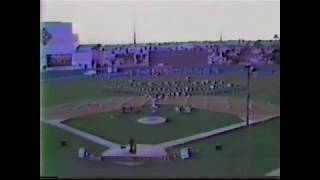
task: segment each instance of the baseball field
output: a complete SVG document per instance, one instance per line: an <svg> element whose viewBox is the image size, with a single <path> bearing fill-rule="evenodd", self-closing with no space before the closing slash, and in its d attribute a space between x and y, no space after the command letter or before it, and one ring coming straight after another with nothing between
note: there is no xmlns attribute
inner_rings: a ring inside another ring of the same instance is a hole
<svg viewBox="0 0 320 180"><path fill-rule="evenodd" d="M174 139L185 137L195 134L207 131L242 121L238 118L228 114L206 111L197 110L192 115L184 114L179 115L174 110L173 106L162 107L159 114L169 119L168 122L162 125L157 126L153 126L137 123L137 119L141 117L148 116L150 115L150 108L146 106L140 114L123 114L120 110L106 113L101 113L92 115L84 116L66 121L65 124L101 137L123 144L127 144L132 137L135 141L144 144L156 144Z"/></svg>
<svg viewBox="0 0 320 180"><path fill-rule="evenodd" d="M114 79L110 80L102 79L72 79L74 80L51 81L45 81L41 83L42 93L42 120L50 120L56 118L68 118L63 124L121 144L126 144L131 137L139 143L145 143L156 144L231 125L243 121L245 93L218 95L214 97L191 97L188 102L197 108L191 115L178 115L174 110L174 104L181 104L186 101L181 98L161 102L160 115L169 119L168 123L155 127L150 127L137 123L136 119L150 114L150 110L145 105L145 100L127 95L117 96L109 92L103 91L103 87L115 84L127 84L129 79ZM100 155L106 148L75 135L45 123L41 121L41 176L77 177L203 177L262 176L280 167L280 115L267 121L252 126L216 136L210 137L172 148L178 150L182 147L190 147L196 150L193 158L189 160L179 160L168 163L150 163L132 167L106 164L99 162L82 160L77 157L77 151L79 147L87 147L92 152ZM280 75L253 77L251 87L253 106L254 118L261 118L280 113ZM118 110L122 104L139 106L143 107L142 112L138 114L123 114ZM207 78L217 80L221 79L242 84L245 84L245 77L226 76L217 78ZM102 110L85 109L84 104L100 103ZM214 146L218 143L223 145L222 151L216 151ZM67 141L67 146L60 146L60 141ZM151 81L164 81L169 79L159 78ZM202 79L205 77L191 77L195 79ZM173 78L177 81L184 78Z"/></svg>

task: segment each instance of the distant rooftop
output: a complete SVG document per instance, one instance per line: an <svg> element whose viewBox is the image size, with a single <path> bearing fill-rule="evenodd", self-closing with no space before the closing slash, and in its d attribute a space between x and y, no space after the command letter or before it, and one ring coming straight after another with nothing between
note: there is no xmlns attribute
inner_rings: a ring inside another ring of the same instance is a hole
<svg viewBox="0 0 320 180"><path fill-rule="evenodd" d="M51 21L49 22L41 22L44 24L73 24L70 22L65 22L55 21Z"/></svg>
<svg viewBox="0 0 320 180"><path fill-rule="evenodd" d="M60 22L56 21L58 22L41 22L41 26L72 26L72 23L70 22Z"/></svg>

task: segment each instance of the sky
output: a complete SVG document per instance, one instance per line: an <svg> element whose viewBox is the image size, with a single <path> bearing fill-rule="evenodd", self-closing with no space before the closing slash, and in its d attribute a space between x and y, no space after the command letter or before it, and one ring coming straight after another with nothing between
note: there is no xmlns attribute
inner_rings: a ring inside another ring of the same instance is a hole
<svg viewBox="0 0 320 180"><path fill-rule="evenodd" d="M190 41L219 40L221 32L223 40L242 39L252 40L263 39L272 39L275 34L280 35L280 0L251 0L243 1L239 0L201 1L153 1L131 1L89 0L41 0L41 21L52 21L73 22L73 32L79 35L80 44L97 44L132 43L134 24L135 24L137 43L180 41Z"/></svg>

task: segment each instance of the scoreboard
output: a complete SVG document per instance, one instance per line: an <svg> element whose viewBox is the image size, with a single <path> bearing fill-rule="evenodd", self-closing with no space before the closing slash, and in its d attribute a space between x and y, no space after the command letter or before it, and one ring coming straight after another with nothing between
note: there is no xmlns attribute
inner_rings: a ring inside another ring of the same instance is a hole
<svg viewBox="0 0 320 180"><path fill-rule="evenodd" d="M66 66L71 66L72 64L72 54L49 54L51 55L47 55L47 67L51 67Z"/></svg>

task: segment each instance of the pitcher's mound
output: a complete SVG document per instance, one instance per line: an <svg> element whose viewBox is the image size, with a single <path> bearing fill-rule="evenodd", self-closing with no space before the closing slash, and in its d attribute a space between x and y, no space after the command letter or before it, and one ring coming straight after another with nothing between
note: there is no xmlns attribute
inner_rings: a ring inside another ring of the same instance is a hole
<svg viewBox="0 0 320 180"><path fill-rule="evenodd" d="M166 118L159 116L147 116L149 117L144 117L137 120L137 122L144 124L154 125L159 124L165 123L167 120Z"/></svg>

